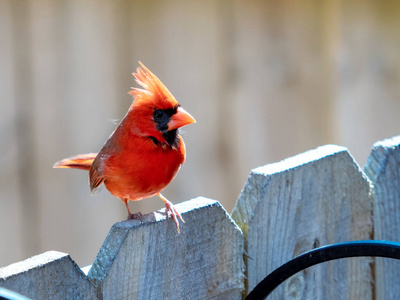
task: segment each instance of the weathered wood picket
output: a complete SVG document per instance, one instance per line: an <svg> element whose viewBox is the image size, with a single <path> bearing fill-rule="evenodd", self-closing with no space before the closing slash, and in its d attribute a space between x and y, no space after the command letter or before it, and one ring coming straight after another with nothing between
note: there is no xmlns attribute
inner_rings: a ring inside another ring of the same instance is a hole
<svg viewBox="0 0 400 300"><path fill-rule="evenodd" d="M327 145L296 156L277 163L254 169L231 215L247 236L245 249L248 255L246 274L248 280L247 292L251 291L265 276L290 259L314 248L324 245L353 240L368 240L372 234L372 201L369 181L344 147ZM292 277L271 295L271 299L283 299L283 294L299 299L342 299L346 296L350 299L371 299L371 289L369 289L371 279L370 258L356 260L332 262L328 265L321 265ZM336 285L340 281L340 288Z"/></svg>
<svg viewBox="0 0 400 300"><path fill-rule="evenodd" d="M84 273L67 254L51 251L0 269L0 286L17 292L33 299L240 299L248 294L264 277L289 260L307 251L324 245L348 241L374 239L400 241L400 145L400 136L375 143L364 170L359 167L345 147L326 145L280 162L253 169L230 217L217 201L201 197L184 202L176 206L187 222L181 226L181 234L177 234L174 224L160 211L146 215L140 220L133 220L116 223L111 229L91 267ZM400 294L400 262L381 258L362 257L328 262L302 271L293 276L271 294L267 299L393 299Z"/></svg>
<svg viewBox="0 0 400 300"><path fill-rule="evenodd" d="M368 159L364 171L373 183L372 193L374 198L373 214L374 218L374 238L377 240L383 240L400 241L400 135L374 144L371 154ZM376 294L375 299L395 299L399 297L400 293L400 262L381 258L376 258L375 270Z"/></svg>

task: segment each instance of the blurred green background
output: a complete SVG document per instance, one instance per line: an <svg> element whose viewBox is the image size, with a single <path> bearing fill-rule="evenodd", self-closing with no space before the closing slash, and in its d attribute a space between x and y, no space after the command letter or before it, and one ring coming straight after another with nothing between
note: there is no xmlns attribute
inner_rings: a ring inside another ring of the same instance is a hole
<svg viewBox="0 0 400 300"><path fill-rule="evenodd" d="M213 0L195 1L59 0L0 0L0 136L1 140L0 173L0 267L49 250L67 252L81 267L92 263L112 224L126 218L126 210L121 201L109 194L105 188L94 197L90 196L87 173L76 170L53 170L52 166L55 161L72 155L98 151L116 126L112 121L123 117L133 99L126 93L135 85L132 75L140 60L161 79L184 108L196 118L197 123L184 128L183 133L187 148L187 161L176 178L163 194L175 204L200 195L219 200L227 210L231 211L251 169L329 143L346 146L363 167L374 141L400 134L400 1L331 1L241 1ZM131 211L146 213L163 207L163 202L156 197L131 204Z"/></svg>

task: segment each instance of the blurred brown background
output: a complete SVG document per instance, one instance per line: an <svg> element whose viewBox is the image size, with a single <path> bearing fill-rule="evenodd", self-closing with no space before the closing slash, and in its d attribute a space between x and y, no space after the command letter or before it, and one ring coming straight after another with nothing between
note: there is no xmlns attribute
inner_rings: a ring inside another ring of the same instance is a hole
<svg viewBox="0 0 400 300"><path fill-rule="evenodd" d="M216 199L230 212L252 168L277 161L324 144L331 143L347 146L362 167L374 141L400 134L400 1L315 1L233 1L221 0L183 1L29 0L0 0L0 135L1 139L0 174L0 267L48 250L68 252L81 267L93 261L112 224L127 217L122 201L111 196L105 188L93 198L89 192L87 172L75 170L52 170L53 162L71 155L98 151L116 126L111 120L122 118L133 100L126 94L131 86L136 86L131 75L140 60L162 80L186 110L196 118L197 123L183 129L187 148L187 161L177 177L164 193L172 202L176 203L201 195ZM153 198L131 204L132 211L149 212L164 206L161 200Z"/></svg>

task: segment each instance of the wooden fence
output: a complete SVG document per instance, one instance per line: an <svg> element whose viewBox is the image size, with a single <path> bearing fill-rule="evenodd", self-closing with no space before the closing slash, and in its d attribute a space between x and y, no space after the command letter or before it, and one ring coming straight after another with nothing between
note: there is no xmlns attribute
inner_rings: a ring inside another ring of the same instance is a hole
<svg viewBox="0 0 400 300"><path fill-rule="evenodd" d="M56 249L69 253L79 265L91 264L112 224L126 217L126 208L104 189L91 199L86 172L53 170L52 165L58 160L72 155L99 151L116 126L111 120L122 119L133 100L127 93L131 86L136 86L132 76L140 60L161 79L184 108L194 116L198 123L184 128L188 160L163 195L177 203L201 194L218 200L230 214L251 169L327 144L345 145L363 167L374 141L399 134L400 88L400 1L316 0L291 1L257 0L156 1L152 0L0 0L0 228L14 228L2 232L0 247L0 267L51 249ZM132 204L132 211L151 212L162 207L162 201L154 198Z"/></svg>
<svg viewBox="0 0 400 300"><path fill-rule="evenodd" d="M218 201L200 197L176 205L186 221L181 228L181 234L177 233L173 222L166 219L162 210L144 216L142 220L132 220L116 223L111 229L92 266L80 269L67 254L51 251L0 269L0 286L13 290L34 299L240 299L245 296L268 274L287 261L307 251L324 245L355 240L377 239L399 241L400 233L398 223L400 211L400 136L375 143L364 170L360 168L346 148L334 145L326 145L279 162L253 169L230 217ZM291 277L270 295L268 299L393 299L400 294L400 265L398 261L363 257L328 262L302 271Z"/></svg>

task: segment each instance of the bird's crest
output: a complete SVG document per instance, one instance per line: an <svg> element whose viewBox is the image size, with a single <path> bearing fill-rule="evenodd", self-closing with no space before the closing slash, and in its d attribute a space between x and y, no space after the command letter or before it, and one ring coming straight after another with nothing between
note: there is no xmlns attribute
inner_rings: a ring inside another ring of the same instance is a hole
<svg viewBox="0 0 400 300"><path fill-rule="evenodd" d="M128 92L131 95L136 98L136 101L152 101L150 100L157 101L160 105L163 101L167 107L174 106L178 105L178 102L156 75L155 75L139 61L140 67L138 67L136 73L132 73L135 78L135 81L144 89L132 87L132 90Z"/></svg>

